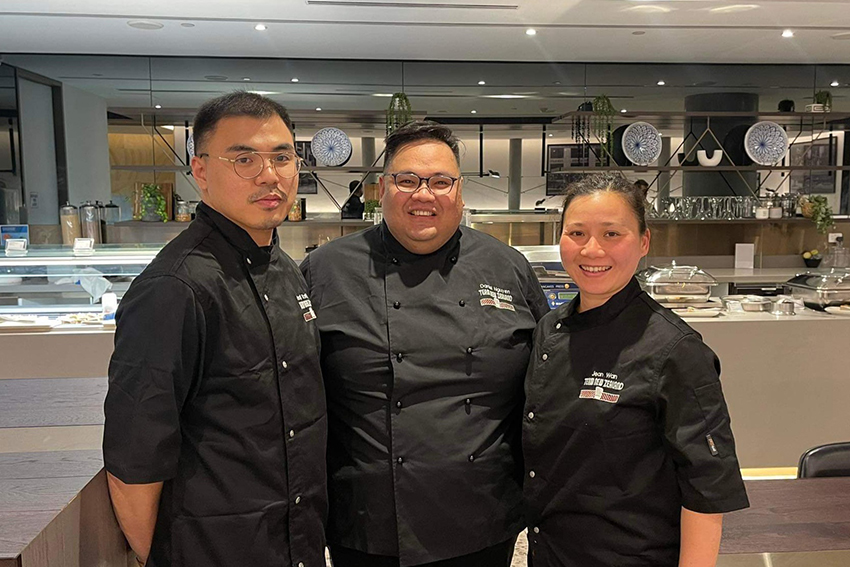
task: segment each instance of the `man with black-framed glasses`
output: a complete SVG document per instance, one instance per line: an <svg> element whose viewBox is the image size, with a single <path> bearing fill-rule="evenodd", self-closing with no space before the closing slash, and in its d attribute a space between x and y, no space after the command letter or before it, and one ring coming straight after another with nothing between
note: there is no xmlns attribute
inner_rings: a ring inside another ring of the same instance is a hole
<svg viewBox="0 0 850 567"><path fill-rule="evenodd" d="M412 122L393 132L386 140L384 172L379 181L384 222L378 226L328 243L308 255L301 266L309 287L322 341L322 365L328 399L329 544L335 567L508 567L516 536L522 528L521 495L522 474L520 432L524 379L535 323L549 308L532 268L521 254L486 234L460 225L463 203L458 140L447 127L430 122Z"/></svg>
<svg viewBox="0 0 850 567"><path fill-rule="evenodd" d="M324 567L324 523L327 507L326 476L326 405L318 354L318 333L305 282L294 262L278 247L275 228L284 220L296 196L301 161L295 154L291 120L282 105L256 94L237 92L204 103L195 117L193 134L198 153L192 160L192 171L204 198L191 225L164 248L131 286L119 305L114 353L110 363L103 450L110 492L117 519L140 564L151 566L241 566Z"/></svg>

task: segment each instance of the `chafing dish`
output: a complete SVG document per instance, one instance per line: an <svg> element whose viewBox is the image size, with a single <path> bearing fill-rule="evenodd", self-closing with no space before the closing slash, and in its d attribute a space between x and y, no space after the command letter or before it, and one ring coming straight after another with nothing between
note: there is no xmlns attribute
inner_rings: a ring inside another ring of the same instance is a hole
<svg viewBox="0 0 850 567"><path fill-rule="evenodd" d="M721 297L724 309L730 312L746 311L747 312L767 312L771 310L772 302L768 297L753 295L729 295Z"/></svg>
<svg viewBox="0 0 850 567"><path fill-rule="evenodd" d="M822 310L826 307L850 304L850 269L834 268L828 271L809 271L799 274L784 284L787 293L802 300L807 307Z"/></svg>
<svg viewBox="0 0 850 567"><path fill-rule="evenodd" d="M695 266L678 265L674 263L668 266L652 266L638 273L637 278L643 289L659 302L689 303L694 302L707 302L711 294L712 288L717 285L717 281L710 274Z"/></svg>

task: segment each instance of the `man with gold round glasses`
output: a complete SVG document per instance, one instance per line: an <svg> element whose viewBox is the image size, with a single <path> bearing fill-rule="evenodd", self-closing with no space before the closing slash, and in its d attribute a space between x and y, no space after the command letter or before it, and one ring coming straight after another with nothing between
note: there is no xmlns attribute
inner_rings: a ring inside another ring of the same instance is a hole
<svg viewBox="0 0 850 567"><path fill-rule="evenodd" d="M319 363L317 330L305 283L295 263L278 247L275 228L284 220L296 196L300 159L295 155L291 120L282 105L256 94L235 92L204 103L195 117L193 134L198 152L191 169L204 198L191 225L163 249L141 275L134 280L118 308L114 353L110 363L103 450L111 497L118 521L140 564L151 566L324 566L324 520L326 516L326 404Z"/></svg>
<svg viewBox="0 0 850 567"><path fill-rule="evenodd" d="M524 381L535 323L549 308L532 268L521 254L486 234L460 225L463 209L459 143L449 128L432 122L412 122L393 132L386 140L384 172L379 181L384 221L381 225L331 242L310 253L301 265L317 314L322 344L321 357L328 399L329 546L335 567L403 567L425 565L444 567L507 567L517 534L522 528L520 431Z"/></svg>

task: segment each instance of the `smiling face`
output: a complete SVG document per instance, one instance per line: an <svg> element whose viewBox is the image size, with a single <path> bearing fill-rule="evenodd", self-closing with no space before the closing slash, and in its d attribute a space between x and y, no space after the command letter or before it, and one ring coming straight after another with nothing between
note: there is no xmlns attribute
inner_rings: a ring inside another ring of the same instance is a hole
<svg viewBox="0 0 850 567"><path fill-rule="evenodd" d="M288 179L279 177L266 160L261 174L253 179L243 179L236 174L232 163L217 158L220 156L231 159L246 151L269 152L294 152L293 136L279 115L274 115L266 119L244 116L228 117L219 121L198 152L209 155L205 157L193 157L192 164L193 175L199 186L204 202L242 228L261 246L270 245L273 231L286 218L296 197L299 176ZM266 159L271 158L270 154L263 154Z"/></svg>
<svg viewBox="0 0 850 567"><path fill-rule="evenodd" d="M600 306L625 287L633 276L640 261L648 253L650 240L649 229L641 235L637 217L625 198L614 192L601 191L573 199L564 213L563 230L560 241L561 260L565 269L580 289L580 312Z"/></svg>
<svg viewBox="0 0 850 567"><path fill-rule="evenodd" d="M385 169L386 173L379 180L381 202L384 219L391 233L407 250L416 254L428 254L437 250L447 242L458 229L463 213L462 179L458 179L451 191L444 195L433 195L424 184L414 193L403 193L397 189L391 173L413 173L422 178L438 175L460 178L458 163L451 149L445 143L434 140L421 140L402 146Z"/></svg>

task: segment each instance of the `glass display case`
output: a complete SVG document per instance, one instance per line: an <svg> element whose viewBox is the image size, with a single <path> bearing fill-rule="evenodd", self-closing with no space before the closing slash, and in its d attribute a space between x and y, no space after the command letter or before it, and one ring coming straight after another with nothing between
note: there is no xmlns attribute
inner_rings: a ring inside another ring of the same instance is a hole
<svg viewBox="0 0 850 567"><path fill-rule="evenodd" d="M132 281L155 257L161 246L123 244L119 245L98 245L91 255L77 257L69 246L31 246L25 256L9 256L0 251L0 315L34 315L50 317L82 312L97 312L101 311L100 298L106 292L115 293L120 300Z"/></svg>

